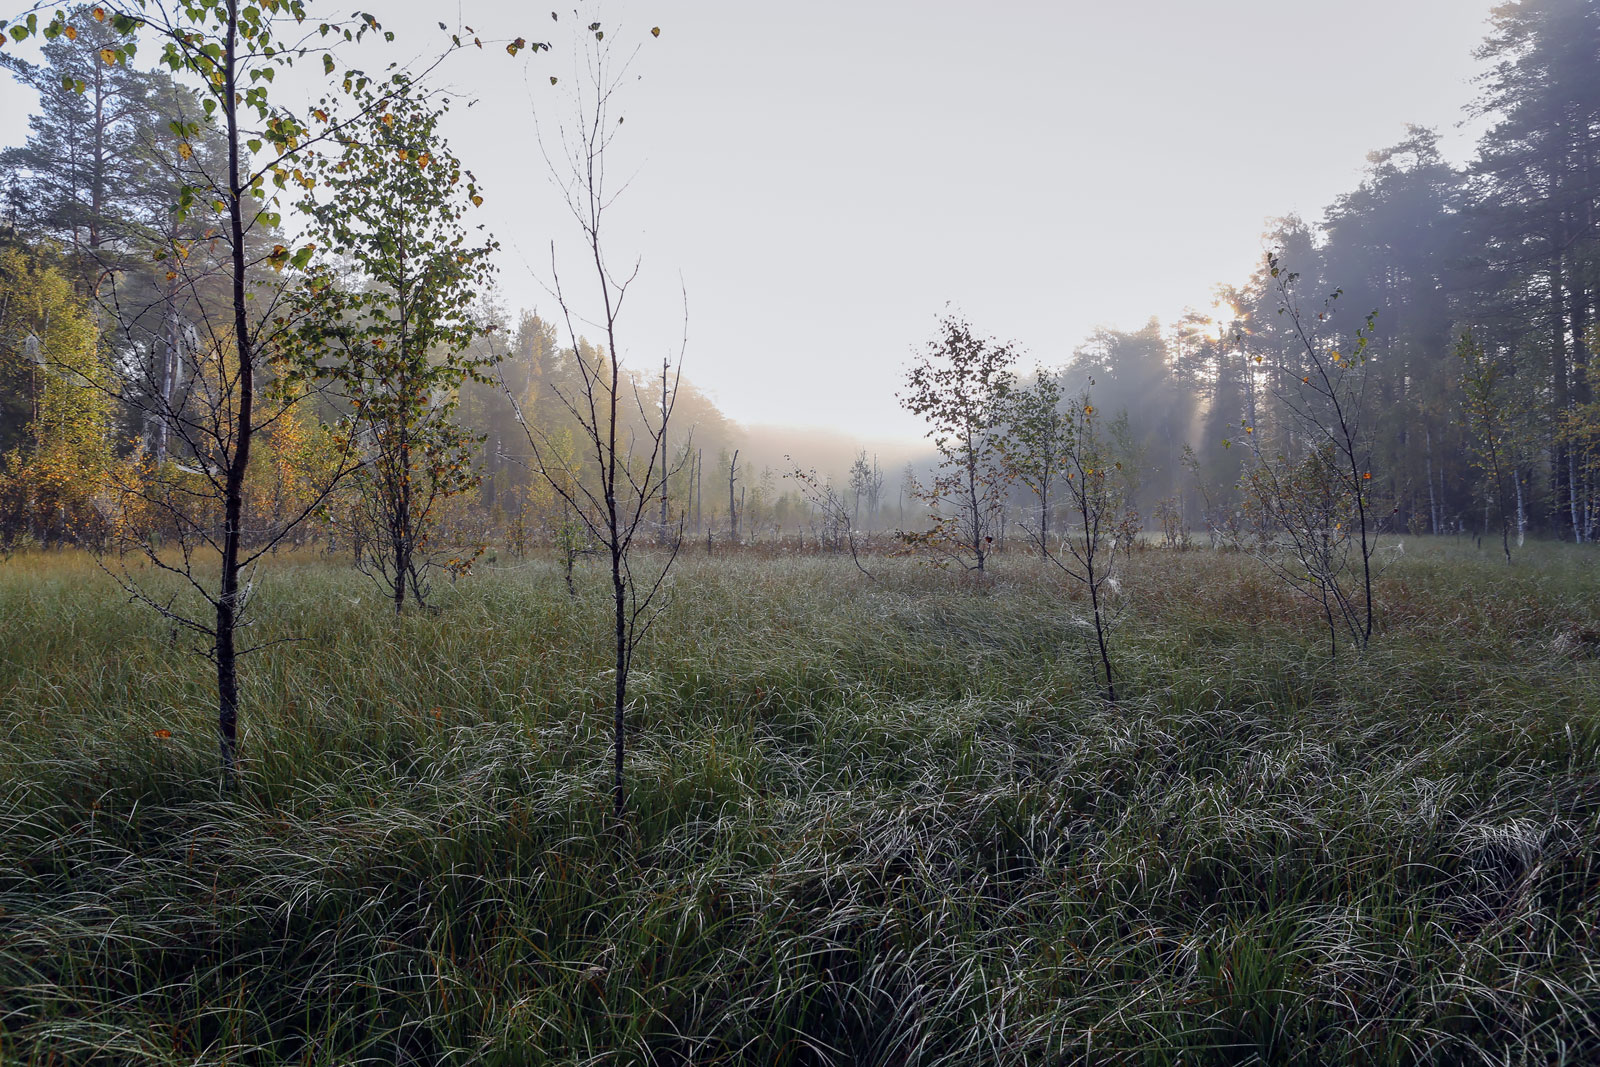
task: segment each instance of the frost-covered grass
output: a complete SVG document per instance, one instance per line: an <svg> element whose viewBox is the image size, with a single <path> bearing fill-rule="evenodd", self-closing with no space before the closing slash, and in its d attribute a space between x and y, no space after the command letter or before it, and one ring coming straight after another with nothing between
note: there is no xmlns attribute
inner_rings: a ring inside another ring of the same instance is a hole
<svg viewBox="0 0 1600 1067"><path fill-rule="evenodd" d="M364 579L335 564L283 560L264 574L253 641L289 637L246 662L242 785L219 799L207 664L79 557L17 557L0 574L0 1063L341 1064L1593 1063L1600 1058L1600 621L1600 573L1588 548L1534 545L1509 568L1468 542L1407 541L1382 582L1383 631L1365 657L1329 662L1320 622L1246 556L1136 554L1123 578L1113 650L1126 700L1110 708L1098 697L1083 600L1025 558L1001 557L989 585L901 560L879 561L874 584L843 559L683 560L669 610L638 658L627 833L609 825L606 607L599 574L575 602L552 566L493 567L439 596L439 612L395 620Z"/></svg>

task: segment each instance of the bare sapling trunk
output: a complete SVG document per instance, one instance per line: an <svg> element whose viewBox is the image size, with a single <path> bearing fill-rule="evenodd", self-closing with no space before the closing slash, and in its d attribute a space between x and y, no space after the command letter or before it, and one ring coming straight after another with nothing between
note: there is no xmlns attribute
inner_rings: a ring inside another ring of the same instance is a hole
<svg viewBox="0 0 1600 1067"><path fill-rule="evenodd" d="M394 570L393 595L394 608L396 616L403 614L407 588L407 576L409 569L408 551L411 541L406 520L410 510L409 493L409 480L401 476L396 487L398 496L389 518ZM398 471L407 472L410 468L410 452L403 436L398 451Z"/></svg>
<svg viewBox="0 0 1600 1067"><path fill-rule="evenodd" d="M223 101L228 147L228 196L226 202L232 251L232 296L238 382L238 405L235 417L234 443L225 474L223 543L216 619L215 650L219 696L219 742L223 782L230 786L236 773L238 700L236 630L239 606L244 483L250 455L254 396L253 355L246 292L247 270L245 240L244 199L246 191L240 179L237 73L238 0L228 0L223 66L224 92Z"/></svg>
<svg viewBox="0 0 1600 1067"><path fill-rule="evenodd" d="M1577 465L1576 448L1567 449L1569 515L1573 530L1575 543L1585 543L1585 533L1580 518L1581 510L1579 500L1582 484Z"/></svg>
<svg viewBox="0 0 1600 1067"><path fill-rule="evenodd" d="M1105 519L1104 508L1093 501L1094 493L1086 482L1083 492L1079 494L1079 515L1084 528L1084 543L1081 558L1086 584L1090 594L1095 632L1101 667L1105 681L1107 702L1114 705L1117 701L1114 674L1110 659L1106 635L1106 621L1102 603L1102 592L1107 574L1104 569L1098 570L1102 533L1102 523ZM1091 473L1085 475L1085 479L1097 476ZM1103 469L1098 476L1103 480Z"/></svg>
<svg viewBox="0 0 1600 1067"><path fill-rule="evenodd" d="M983 501L980 501L980 479L977 459L972 440L973 435L969 429L966 453L964 489L967 497L967 511L971 521L968 525L969 545L974 562L972 569L981 575L985 573L989 546L992 542Z"/></svg>
<svg viewBox="0 0 1600 1067"><path fill-rule="evenodd" d="M1039 519L1040 541L1047 544L1050 535L1049 528L1049 501L1048 492L1041 492L1039 499ZM1044 551L1041 547L1041 555L1044 556Z"/></svg>
<svg viewBox="0 0 1600 1067"><path fill-rule="evenodd" d="M1525 546L1526 515L1521 473L1520 469L1513 467L1512 477L1515 490L1516 512L1517 544L1519 549Z"/></svg>
<svg viewBox="0 0 1600 1067"><path fill-rule="evenodd" d="M668 533L669 499L668 490L670 472L665 425L662 429L661 454L662 470L660 492L660 504L658 524L658 544L667 544ZM662 411L666 411L670 403L668 384L669 361L665 356L662 361L660 406Z"/></svg>
<svg viewBox="0 0 1600 1067"><path fill-rule="evenodd" d="M1425 468L1429 497L1430 533L1436 537L1440 531L1440 511L1435 489L1432 455L1431 428L1425 426Z"/></svg>
<svg viewBox="0 0 1600 1067"><path fill-rule="evenodd" d="M626 768L630 672L634 654L655 621L682 538L680 530L666 542L666 558L646 569L633 554L637 538L650 527L649 511L665 497L667 481L675 473L666 457L667 432L678 392L681 357L670 381L664 372L660 408L654 414L632 375L624 373L617 317L638 270L620 276L609 267L603 236L604 222L615 192L606 187L607 151L621 121L611 114L630 61L613 57L613 44L594 22L585 41L584 74L575 93L573 124L563 126L553 145L540 130L539 143L559 187L566 191L567 205L582 232L586 267L598 306L594 322L603 334L604 350L593 354L576 329L572 302L558 272L554 244L551 251L552 290L563 317L579 377L576 386L552 388L553 395L577 429L590 469L576 472L561 456L551 428L516 412L532 451L535 469L583 527L595 548L603 548L609 561L613 667L610 770L613 817L620 834L627 809ZM625 389L631 406L623 411Z"/></svg>

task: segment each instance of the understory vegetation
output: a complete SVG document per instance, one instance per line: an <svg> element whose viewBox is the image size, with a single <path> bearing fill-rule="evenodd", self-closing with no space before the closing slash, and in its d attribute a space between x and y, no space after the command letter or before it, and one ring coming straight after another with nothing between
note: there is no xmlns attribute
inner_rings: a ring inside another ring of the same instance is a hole
<svg viewBox="0 0 1600 1067"><path fill-rule="evenodd" d="M1006 553L982 580L903 560L877 560L871 582L837 558L684 558L633 671L627 828L619 835L610 810L611 651L601 568L579 569L574 597L555 562L491 566L438 592L435 611L397 617L347 564L284 556L264 569L244 686L237 785L219 797L211 667L167 621L132 607L86 555L27 554L0 571L0 1064L295 1064L1588 1063L1600 1058L1599 572L1582 546L1530 545L1514 567L1469 541L1408 539L1404 556L1384 548L1378 631L1366 652L1330 660L1312 609L1245 553L1134 551L1112 596L1119 702L1105 702L1087 597L1040 561Z"/></svg>

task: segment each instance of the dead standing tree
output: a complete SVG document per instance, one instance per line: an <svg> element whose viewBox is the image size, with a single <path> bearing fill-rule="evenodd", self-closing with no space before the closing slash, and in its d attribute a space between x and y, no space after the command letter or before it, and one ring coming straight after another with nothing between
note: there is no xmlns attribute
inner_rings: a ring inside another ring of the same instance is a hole
<svg viewBox="0 0 1600 1067"><path fill-rule="evenodd" d="M739 541L739 511L736 496L736 483L738 468L738 461L739 449L734 449L728 468L729 476L728 484L729 506L729 545L737 545Z"/></svg>
<svg viewBox="0 0 1600 1067"><path fill-rule="evenodd" d="M607 154L622 118L613 115L614 99L638 50L618 60L599 22L590 23L582 52L584 70L573 93L574 118L559 128L556 152L540 131L539 141L552 177L580 229L599 314L593 321L604 337L604 349L585 359L568 292L561 281L555 248L552 243L552 292L562 313L577 369L576 384L552 389L557 402L578 425L579 446L592 470L577 472L559 458L555 429L540 426L516 412L532 452L534 468L575 515L609 564L613 613L613 809L620 826L625 810L625 758L629 676L635 651L655 620L666 579L681 544L681 531L671 539L665 554L640 571L635 550L639 535L652 527L647 515L672 471L663 463L668 428L678 391L681 358L670 382L663 380L659 410L624 369L618 341L619 314L638 271L637 261L625 277L610 268L605 249L604 224L615 195L607 183Z"/></svg>
<svg viewBox="0 0 1600 1067"><path fill-rule="evenodd" d="M849 472L849 485L852 496L851 513L858 522L863 518L862 500L866 500L865 521L860 524L869 533L875 528L884 485L884 475L874 454L869 464L867 452L863 449L858 452Z"/></svg>

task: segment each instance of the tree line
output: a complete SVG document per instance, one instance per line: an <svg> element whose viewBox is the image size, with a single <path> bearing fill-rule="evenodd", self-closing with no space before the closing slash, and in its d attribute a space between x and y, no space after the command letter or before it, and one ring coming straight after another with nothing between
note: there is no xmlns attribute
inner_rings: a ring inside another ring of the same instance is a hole
<svg viewBox="0 0 1600 1067"><path fill-rule="evenodd" d="M492 541L516 551L563 536L563 505L525 448L524 425L552 428L555 453L580 478L595 472L558 397L607 353L584 337L563 338L551 316L507 313L496 294L491 239L467 240L482 192L438 132L448 100L417 83L329 69L336 96L289 120L277 114L234 142L217 115L217 97L192 87L188 66L135 66L141 38L160 41L135 5L120 15L105 5L81 4L41 27L38 62L0 51L0 64L40 94L26 144L0 152L0 541L108 547L128 525L158 523L149 502L135 508L106 486L201 471L219 439L196 433L198 410L240 380L234 319L227 173L231 145L248 159L277 154L239 193L241 285L262 308L259 375L268 412L242 475L242 537L253 543L291 526L290 541L353 549L397 595L437 567L463 569ZM736 460L741 432L693 382L674 376L679 433L667 443L670 514L655 517L727 541L804 531L818 520L774 465ZM352 447L384 458L348 478L334 478ZM630 368L629 383L641 396L660 389L660 376ZM402 546L425 538L437 551L415 559ZM294 248L282 219L286 209L301 214ZM269 143L288 120L305 128ZM417 514L384 506L409 496ZM319 145L298 153L289 140Z"/></svg>
<svg viewBox="0 0 1600 1067"><path fill-rule="evenodd" d="M1600 15L1583 0L1524 0L1495 8L1475 112L1493 119L1472 163L1458 169L1442 159L1435 131L1412 126L1401 142L1371 154L1362 184L1333 202L1318 225L1286 217L1266 237L1306 291L1341 294L1330 333L1353 330L1376 309L1368 376L1376 490L1393 502L1395 530L1437 533L1510 529L1588 541L1596 534L1600 423L1589 372L1596 325L1596 132L1600 127ZM31 62L7 53L0 60L40 95L28 142L4 153L4 301L0 301L0 439L5 471L0 527L6 538L69 543L108 537L103 477L112 461L147 455L157 467L173 454L172 427L159 410L197 387L193 354L216 341L230 291L218 260L222 201L194 194L227 161L227 141L201 93L164 71L130 64L137 35L84 4ZM1055 376L1063 397L1092 388L1135 484L1130 499L1146 527L1176 513L1188 525L1226 527L1242 506L1249 457L1291 434L1292 418L1270 388L1296 353L1265 265L1244 283L1217 287L1215 304L1166 327L1096 331ZM452 345L470 366L433 423L455 427L456 477L436 512L446 560L463 564L488 532L512 547L560 537L561 507L518 449L520 418L558 427L565 415L552 398L600 353L584 339L561 344L555 324L531 313L507 321L484 260L454 334L424 345L431 361ZM825 540L831 525L781 469L755 470L736 458L738 431L692 383L679 381L680 440L669 443L667 502L698 533L714 526L732 540L810 529ZM250 529L270 530L308 502L311 467L333 463L331 427L350 410L328 396L273 423L246 475ZM245 267L258 276L306 275L326 298L359 286L370 298L396 279L362 276L286 245L277 212L261 211L243 234ZM361 546L390 519L369 512L353 481L295 530L295 538ZM853 521L916 527L903 502L915 471L889 473L898 505L890 515L882 470L837 475L840 498L878 487ZM269 181L358 197L370 172L313 174L305 164L273 171ZM77 363L85 376L118 379L114 402L72 388ZM407 137L429 141L439 119L418 102ZM1456 355L1469 331L1475 365ZM325 227L339 221L320 196ZM374 82L367 103L387 98Z"/></svg>
<svg viewBox="0 0 1600 1067"><path fill-rule="evenodd" d="M1329 205L1319 223L1283 217L1264 236L1280 270L1296 274L1298 292L1316 304L1309 319L1328 351L1350 349L1358 332L1367 333L1362 404L1372 448L1373 493L1386 504L1388 528L1404 533L1538 534L1587 543L1600 533L1600 419L1592 379L1600 266L1600 8L1586 0L1521 0L1494 7L1489 35L1478 52L1485 65L1471 114L1489 119L1473 160L1459 168L1443 159L1436 131L1411 125L1400 142L1370 154L1361 184ZM1304 351L1295 322L1284 313L1273 265L1265 260L1245 282L1216 286L1212 303L1166 326L1155 320L1136 330L1098 329L1054 375L1064 398L1090 390L1136 481L1128 491L1144 525L1159 529L1165 516L1217 534L1242 520L1253 466L1261 454L1297 448L1298 418L1279 384L1297 381ZM1010 514L1025 515L1035 494L1012 490Z"/></svg>

